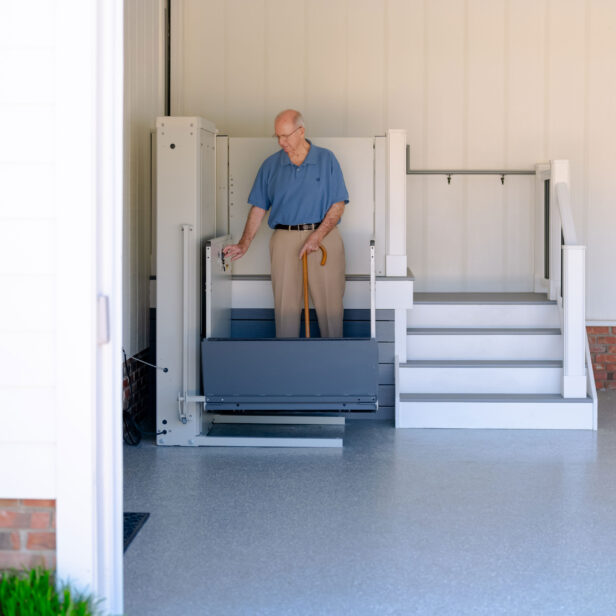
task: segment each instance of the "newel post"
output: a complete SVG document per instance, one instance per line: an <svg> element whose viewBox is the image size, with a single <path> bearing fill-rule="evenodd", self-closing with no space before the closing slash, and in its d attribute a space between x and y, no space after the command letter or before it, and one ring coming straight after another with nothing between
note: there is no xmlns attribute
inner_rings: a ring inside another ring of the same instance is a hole
<svg viewBox="0 0 616 616"><path fill-rule="evenodd" d="M585 343L585 246L577 245L564 245L563 250L563 331L564 335L563 398L586 398Z"/></svg>

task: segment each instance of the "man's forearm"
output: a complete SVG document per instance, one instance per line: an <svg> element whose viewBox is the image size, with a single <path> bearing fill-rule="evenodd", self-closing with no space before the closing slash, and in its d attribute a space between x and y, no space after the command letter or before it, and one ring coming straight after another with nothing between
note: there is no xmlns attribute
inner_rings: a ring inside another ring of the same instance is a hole
<svg viewBox="0 0 616 616"><path fill-rule="evenodd" d="M345 208L345 203L342 201L333 204L322 221L318 229L315 229L314 236L320 241L336 226L341 218Z"/></svg>
<svg viewBox="0 0 616 616"><path fill-rule="evenodd" d="M332 205L317 229L312 232L306 241L299 254L300 260L304 254L308 254L317 251L321 242L332 229L336 226L344 211L345 206L344 202L337 202Z"/></svg>
<svg viewBox="0 0 616 616"><path fill-rule="evenodd" d="M248 216L242 236L239 243L248 248L255 236L265 215L266 210L256 206L252 206Z"/></svg>
<svg viewBox="0 0 616 616"><path fill-rule="evenodd" d="M241 239L237 244L229 245L223 249L223 254L228 257L233 261L242 257L248 249L257 232L266 212L264 209L254 206L252 206L247 219Z"/></svg>

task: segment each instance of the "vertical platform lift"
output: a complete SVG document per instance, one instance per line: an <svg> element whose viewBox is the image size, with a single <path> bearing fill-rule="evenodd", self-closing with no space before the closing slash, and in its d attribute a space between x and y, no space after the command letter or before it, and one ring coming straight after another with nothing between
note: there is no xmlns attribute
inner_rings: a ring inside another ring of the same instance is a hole
<svg viewBox="0 0 616 616"><path fill-rule="evenodd" d="M157 444L162 445L214 446L342 446L342 438L325 438L315 426L344 425L344 418L331 413L372 412L378 408L379 351L376 336L376 308L394 309L396 332L406 331L406 310L412 306L412 277L406 268L405 223L405 187L392 182L392 163L401 162L401 177L405 181L405 133L395 130L386 137L371 139L314 140L333 150L340 159L352 199L341 226L347 254L347 282L344 307L370 316L364 327L346 328L344 339L273 339L273 323L260 320L261 331L243 331L234 324L234 313L250 311L273 315L267 246L270 232L264 224L248 255L232 267L223 260L222 247L238 239L249 206L245 202L245 194L265 156L278 147L273 139L217 139L214 125L200 118L164 117L157 120L157 362L169 368L157 378ZM302 437L293 427L293 437L247 434L245 424L312 425ZM220 424L234 424L235 436L221 433ZM406 352L396 336L396 356ZM397 213L390 200L397 190ZM244 425L244 435L237 436L237 425Z"/></svg>

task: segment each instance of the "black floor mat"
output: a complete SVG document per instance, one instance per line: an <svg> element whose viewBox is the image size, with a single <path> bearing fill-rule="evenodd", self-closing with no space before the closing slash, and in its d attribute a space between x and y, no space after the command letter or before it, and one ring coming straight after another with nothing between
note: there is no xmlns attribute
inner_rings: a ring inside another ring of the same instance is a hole
<svg viewBox="0 0 616 616"><path fill-rule="evenodd" d="M149 517L150 513L136 512L125 512L124 515L123 529L124 553Z"/></svg>

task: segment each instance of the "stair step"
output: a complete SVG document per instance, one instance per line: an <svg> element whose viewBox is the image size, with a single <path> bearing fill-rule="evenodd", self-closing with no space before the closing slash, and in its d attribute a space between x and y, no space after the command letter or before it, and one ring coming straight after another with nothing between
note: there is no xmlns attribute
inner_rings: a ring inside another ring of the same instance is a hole
<svg viewBox="0 0 616 616"><path fill-rule="evenodd" d="M591 397L581 398L563 398L561 394L528 394L458 393L408 393L406 394L400 394L400 401L416 401L439 402L443 401L452 402L478 403L487 402L516 402L557 403L571 404L592 402Z"/></svg>
<svg viewBox="0 0 616 616"><path fill-rule="evenodd" d="M543 293L523 292L505 292L501 293L479 292L462 292L458 293L442 292L415 292L413 296L415 304L472 304L479 305L496 304L505 305L509 304L522 305L540 305L545 304L552 305L556 305L556 301L548 299L547 294Z"/></svg>
<svg viewBox="0 0 616 616"><path fill-rule="evenodd" d="M463 428L496 429L593 429L594 419L594 412L591 398L565 399L558 394L438 394L417 393L413 394L401 394L396 416L396 426L403 428Z"/></svg>
<svg viewBox="0 0 616 616"><path fill-rule="evenodd" d="M543 296L536 294L453 294L425 293L414 295L413 308L407 311L408 325L412 327L447 327L454 324L458 327L560 327L560 312L556 302L548 300ZM510 295L519 297L518 302L503 298ZM534 296L542 299L534 299L525 296Z"/></svg>
<svg viewBox="0 0 616 616"><path fill-rule="evenodd" d="M563 352L562 335L559 328L407 328L407 360L499 360L503 361L514 360L561 360Z"/></svg>
<svg viewBox="0 0 616 616"><path fill-rule="evenodd" d="M451 368L456 368L460 367L469 368L515 368L519 367L534 368L558 367L562 368L563 364L563 360L411 360L400 364L401 368L407 367L412 368L426 367Z"/></svg>
<svg viewBox="0 0 616 616"><path fill-rule="evenodd" d="M431 327L411 327L407 329L407 334L418 335L426 335L430 334L435 335L561 335L560 328L459 328Z"/></svg>
<svg viewBox="0 0 616 616"><path fill-rule="evenodd" d="M547 394L560 392L563 374L562 361L533 361L437 360L415 360L400 364L399 381L399 391L406 393L441 393L492 394L505 393Z"/></svg>

